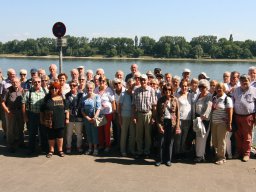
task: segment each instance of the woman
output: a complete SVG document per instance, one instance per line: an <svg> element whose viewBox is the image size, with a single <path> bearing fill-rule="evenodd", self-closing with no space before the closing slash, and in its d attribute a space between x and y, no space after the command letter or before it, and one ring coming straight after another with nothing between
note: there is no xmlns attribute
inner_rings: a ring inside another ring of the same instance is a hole
<svg viewBox="0 0 256 192"><path fill-rule="evenodd" d="M78 88L78 92L80 93L84 93L86 90L85 85L86 87L86 80L85 75L80 75L78 79L79 83Z"/></svg>
<svg viewBox="0 0 256 192"><path fill-rule="evenodd" d="M60 157L64 157L63 146L63 142L64 130L65 124L69 124L69 112L67 111L66 110L64 101L62 96L60 83L56 82L52 82L50 85L49 90L49 94L46 95L44 101L43 105L41 107L40 118L41 124L42 124L47 127L48 136L49 148L49 152L46 156L47 158L51 158L54 153L55 141L56 140L57 140L57 144L58 154Z"/></svg>
<svg viewBox="0 0 256 192"><path fill-rule="evenodd" d="M215 96L216 94L216 86L218 82L216 81L218 80L211 80L210 83L210 88L209 92L213 95L211 96Z"/></svg>
<svg viewBox="0 0 256 192"><path fill-rule="evenodd" d="M127 141L128 139L128 145L129 145L128 149L131 154L135 156L135 126L133 122L131 121L132 115L132 98L134 83L134 81L131 77L127 82L126 87L127 85L127 90L121 94L118 107L119 119L119 120L121 127L121 134L120 147L121 155L123 156L127 156L127 152L126 147Z"/></svg>
<svg viewBox="0 0 256 192"><path fill-rule="evenodd" d="M176 134L180 134L180 120L179 114L180 114L178 101L176 97L173 96L173 89L170 84L166 84L163 88L163 92L164 96L159 99L157 103L157 111L156 120L158 128L159 134L159 149L155 166L160 166L162 162L166 162L166 166L171 166L172 151L174 139L174 135Z"/></svg>
<svg viewBox="0 0 256 192"><path fill-rule="evenodd" d="M69 86L66 82L68 78L68 77L65 73L61 73L58 75L58 79L61 87L61 90L63 97L64 98L66 94L70 91L70 87Z"/></svg>
<svg viewBox="0 0 256 192"><path fill-rule="evenodd" d="M212 99L212 104L213 102L212 109L211 129L212 135L212 143L216 153L216 159L215 164L221 165L222 164L226 162L225 154L226 148L226 143L225 139L228 132L232 129L231 125L232 121L233 107L232 99L225 94L225 87L223 83L218 83L216 86L216 94Z"/></svg>
<svg viewBox="0 0 256 192"><path fill-rule="evenodd" d="M177 93L179 91L179 87L180 81L181 80L179 76L174 76L172 79L172 85L174 93Z"/></svg>
<svg viewBox="0 0 256 192"><path fill-rule="evenodd" d="M191 123L192 115L191 117L191 112L192 100L191 95L188 91L189 85L187 81L186 80L182 80L180 84L180 88L181 90L176 94L175 95L177 98L179 103L180 115L180 124L181 134L177 135L175 138L175 150L176 154L180 154L186 152L186 141L188 133Z"/></svg>
<svg viewBox="0 0 256 192"><path fill-rule="evenodd" d="M204 157L206 149L206 144L207 140L210 130L209 128L210 116L212 105L212 96L209 92L209 81L205 79L200 79L198 88L199 86L200 93L195 102L195 116L196 118L200 118L200 121L202 121L205 128L205 134L203 134L203 136L199 134L196 134L196 158L193 160L197 163L203 162L205 161L205 157Z"/></svg>
<svg viewBox="0 0 256 192"><path fill-rule="evenodd" d="M149 80L149 86L151 86L155 91L157 98L158 100L161 96L161 89L160 91L158 84L159 86L158 80L156 79L153 79Z"/></svg>
<svg viewBox="0 0 256 192"><path fill-rule="evenodd" d="M105 152L109 152L110 150L111 143L110 142L110 129L111 123L113 116L113 112L117 111L116 110L115 99L112 89L107 86L107 79L104 75L99 78L99 87L95 88L95 89L94 93L99 95L101 100L101 106L100 115L105 115L107 119L107 124L98 128L99 134L99 142L100 148L105 148Z"/></svg>
<svg viewBox="0 0 256 192"><path fill-rule="evenodd" d="M98 143L98 129L99 128L95 127L94 121L95 123L95 118L99 116L101 104L100 97L93 92L95 87L94 83L92 82L87 82L86 87L87 95L83 98L82 103L82 113L84 120L87 138L89 145L89 149L84 153L88 155L92 153L93 153L94 157L98 155L98 151L97 147Z"/></svg>

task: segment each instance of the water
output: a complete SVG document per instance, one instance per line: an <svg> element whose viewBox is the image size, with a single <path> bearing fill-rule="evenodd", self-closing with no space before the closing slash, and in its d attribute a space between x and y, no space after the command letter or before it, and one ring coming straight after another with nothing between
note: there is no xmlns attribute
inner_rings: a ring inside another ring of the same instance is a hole
<svg viewBox="0 0 256 192"><path fill-rule="evenodd" d="M93 60L71 59L63 59L63 71L69 75L71 69L75 68L81 65L85 66L85 69L91 69L95 72L97 68L103 68L107 77L111 79L114 77L115 73L118 69L123 70L125 74L130 73L130 65L133 63L137 63L139 67L140 72L145 73L149 70L153 71L157 67L161 68L164 73L169 72L173 75L181 76L182 72L184 68L189 68L192 72L191 77L197 77L200 72L206 72L209 77L216 80L221 81L223 72L228 71L238 71L242 74L247 73L250 66L256 65L255 63L251 62L204 62L196 61L192 62L186 61L154 61L132 60ZM17 74L21 68L27 69L28 71L32 68L44 68L48 74L49 73L48 68L50 64L54 63L58 65L58 59L39 59L17 58L0 58L0 67L2 70L4 75L6 76L6 72L8 68L14 68Z"/></svg>

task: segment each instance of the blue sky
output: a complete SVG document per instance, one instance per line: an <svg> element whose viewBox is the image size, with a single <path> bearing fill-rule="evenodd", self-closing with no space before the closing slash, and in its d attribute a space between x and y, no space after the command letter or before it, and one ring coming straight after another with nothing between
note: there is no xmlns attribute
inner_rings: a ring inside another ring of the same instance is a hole
<svg viewBox="0 0 256 192"><path fill-rule="evenodd" d="M20 40L22 39L42 37L54 37L51 30L54 23L61 20L67 27L67 34L72 36L101 37L119 37L150 36L157 40L160 37L165 35L178 36L184 36L188 41L193 37L201 35L215 35L228 38L232 32L234 40L244 40L249 39L256 40L256 22L255 24L256 13L255 9L256 5L256 0L171 0L73 0L44 0L40 1L32 0L9 0L7 1L1 1L0 21L0 41L3 42L16 39Z"/></svg>

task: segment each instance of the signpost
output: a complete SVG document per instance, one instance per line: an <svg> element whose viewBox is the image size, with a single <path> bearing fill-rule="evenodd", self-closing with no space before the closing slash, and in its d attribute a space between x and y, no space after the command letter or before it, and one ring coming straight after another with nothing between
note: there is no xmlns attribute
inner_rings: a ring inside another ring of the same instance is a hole
<svg viewBox="0 0 256 192"><path fill-rule="evenodd" d="M52 31L55 37L57 37L57 46L59 49L59 73L63 72L62 71L62 55L63 57L62 51L62 47L68 46L67 45L67 40L62 37L65 35L66 31L66 27L62 22L58 22L53 25Z"/></svg>

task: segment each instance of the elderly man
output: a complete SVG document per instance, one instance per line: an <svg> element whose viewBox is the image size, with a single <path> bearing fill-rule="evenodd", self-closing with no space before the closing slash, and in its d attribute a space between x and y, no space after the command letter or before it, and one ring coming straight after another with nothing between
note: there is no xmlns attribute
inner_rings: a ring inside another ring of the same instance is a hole
<svg viewBox="0 0 256 192"><path fill-rule="evenodd" d="M236 153L235 157L243 157L242 161L247 162L250 158L250 152L252 141L252 132L253 126L255 122L256 96L256 90L254 87L250 86L250 77L247 75L242 75L239 79L241 86L235 89L233 93L234 106L235 118L237 126L237 130L235 134L236 140Z"/></svg>
<svg viewBox="0 0 256 192"><path fill-rule="evenodd" d="M77 69L79 73L79 76L84 75L85 75L85 71L84 66L78 66Z"/></svg>
<svg viewBox="0 0 256 192"><path fill-rule="evenodd" d="M5 112L7 121L8 122L7 127L7 142L8 148L10 152L15 152L15 151L19 145L20 146L24 144L24 138L23 134L24 124L21 107L22 105L22 89L20 85L20 81L19 78L15 77L12 81L12 86L5 90L2 96L2 102L1 104Z"/></svg>
<svg viewBox="0 0 256 192"><path fill-rule="evenodd" d="M41 147L44 152L48 152L48 144L46 134L46 130L42 129L41 125L40 124L40 108L44 100L45 94L45 93L41 86L41 80L39 77L35 77L32 82L33 86L29 91L27 91L23 98L22 103L22 111L24 120L27 124L28 125L29 137L29 150L28 154L30 155L34 153L35 153L36 145L36 136L39 128L41 140Z"/></svg>
<svg viewBox="0 0 256 192"><path fill-rule="evenodd" d="M240 76L240 73L236 71L232 71L231 74L230 79L230 83L224 83L226 90L226 94L228 95L232 95L233 91L234 93L235 88L236 88L240 86L239 80Z"/></svg>
<svg viewBox="0 0 256 192"><path fill-rule="evenodd" d="M49 70L50 74L49 75L50 81L55 81L53 80L57 79L58 75L57 72L57 68L56 64L52 64L49 66Z"/></svg>
<svg viewBox="0 0 256 192"><path fill-rule="evenodd" d="M251 86L256 87L256 67L254 66L250 67L248 70L248 74L250 77L250 81L251 83L250 84Z"/></svg>
<svg viewBox="0 0 256 192"><path fill-rule="evenodd" d="M26 81L24 86L24 90L27 91L33 86L32 82L33 78L38 77L38 70L34 68L33 68L30 70L31 78Z"/></svg>
<svg viewBox="0 0 256 192"><path fill-rule="evenodd" d="M89 70L86 71L86 83L89 82L93 82L94 81L93 78L93 71L89 69Z"/></svg>
<svg viewBox="0 0 256 192"><path fill-rule="evenodd" d="M190 81L190 78L191 70L186 68L183 70L182 77L182 81L184 81L184 80L188 82Z"/></svg>
<svg viewBox="0 0 256 192"><path fill-rule="evenodd" d="M138 65L134 63L135 64L132 64L130 69L131 71L131 73L127 74L125 78L125 82L129 81L128 80L128 79L133 78L135 73L138 72L139 72L138 69Z"/></svg>
<svg viewBox="0 0 256 192"><path fill-rule="evenodd" d="M10 87L11 85L12 87L12 80L16 77L16 73L14 69L11 68L7 70L7 77L8 75L7 79L3 80L0 84L0 101L1 99L2 95L6 89ZM7 122L2 108L1 106L1 116L2 124L2 128L4 132L4 139L6 136L5 137L6 132Z"/></svg>
<svg viewBox="0 0 256 192"><path fill-rule="evenodd" d="M140 156L144 153L146 157L150 155L151 141L151 126L154 121L155 114L156 108L157 100L154 89L147 85L147 81L148 81L147 75L143 74L142 74L140 78L141 86L136 89L135 89L133 97L132 106L133 104L133 116L134 114L133 120L136 125L136 140L137 146L138 152L137 150L137 155Z"/></svg>
<svg viewBox="0 0 256 192"><path fill-rule="evenodd" d="M79 71L77 69L73 69L70 71L71 77L70 83L71 82L73 81L79 83L79 79L78 81L79 75Z"/></svg>

